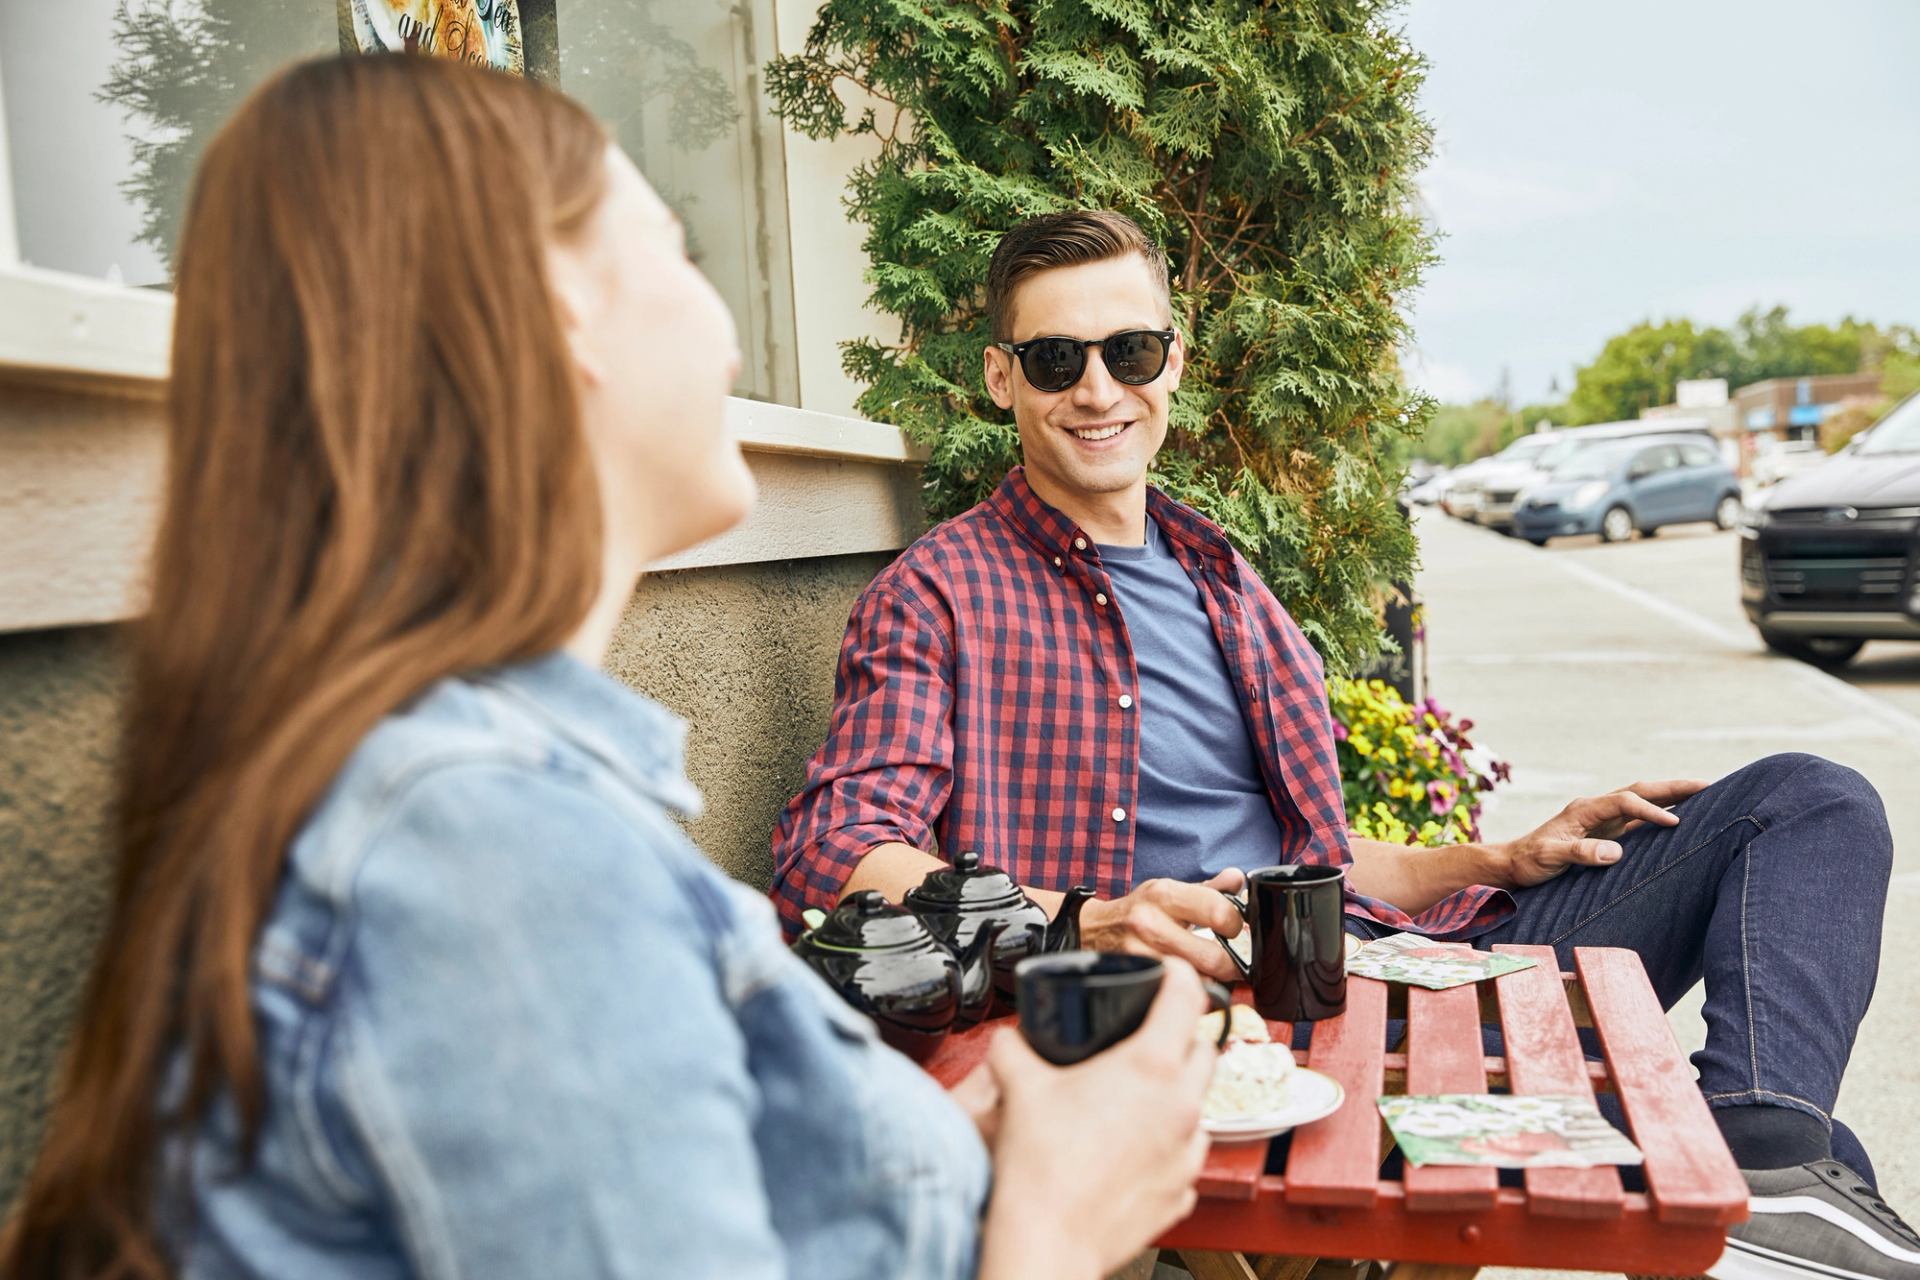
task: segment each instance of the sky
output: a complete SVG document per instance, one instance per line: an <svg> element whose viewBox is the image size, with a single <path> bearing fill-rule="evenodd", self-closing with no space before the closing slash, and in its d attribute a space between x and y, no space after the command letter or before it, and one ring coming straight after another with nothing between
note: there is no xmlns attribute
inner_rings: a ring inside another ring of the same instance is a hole
<svg viewBox="0 0 1920 1280"><path fill-rule="evenodd" d="M1623 0L1572 4L1548 0L1411 0L1400 13L1409 40L1432 62L1421 105L1437 131L1436 156L1419 180L1423 200L1443 239L1414 307L1416 347L1407 361L1413 382L1446 402L1494 394L1507 370L1515 405L1560 398L1608 337L1642 320L1681 317L1726 326L1749 306L1787 305L1796 323L1856 318L1920 325L1920 0Z"/></svg>

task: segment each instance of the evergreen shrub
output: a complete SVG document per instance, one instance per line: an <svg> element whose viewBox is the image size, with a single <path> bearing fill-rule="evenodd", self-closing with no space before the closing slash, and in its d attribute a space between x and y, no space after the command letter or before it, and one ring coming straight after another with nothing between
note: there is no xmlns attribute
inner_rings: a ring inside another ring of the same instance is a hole
<svg viewBox="0 0 1920 1280"><path fill-rule="evenodd" d="M1296 618L1334 672L1357 670L1381 645L1378 611L1384 592L1412 575L1415 541L1395 503L1405 439L1419 435L1432 405L1406 386L1395 353L1407 336L1406 303L1433 257L1433 242L1414 205L1413 177L1431 152L1432 130L1415 105L1425 65L1394 24L1395 0L825 0L802 51L768 65L769 90L784 123L808 136L876 135L880 152L851 176L845 206L864 231L873 304L903 324L898 345L859 340L842 345L845 370L866 385L858 408L931 447L925 485L931 514L945 518L983 498L1018 460L1017 432L988 398L981 373L986 265L1000 234L1027 216L1072 207L1110 207L1134 217L1169 250L1175 321L1191 351L1154 482L1219 522Z"/></svg>

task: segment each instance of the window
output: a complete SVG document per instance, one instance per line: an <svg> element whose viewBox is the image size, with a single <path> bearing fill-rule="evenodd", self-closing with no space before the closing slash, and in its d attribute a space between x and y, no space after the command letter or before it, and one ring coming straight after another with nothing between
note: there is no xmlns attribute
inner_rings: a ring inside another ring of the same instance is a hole
<svg viewBox="0 0 1920 1280"><path fill-rule="evenodd" d="M1639 478L1656 474L1673 468L1679 465L1679 453L1675 446L1663 445L1646 449L1636 457L1629 472L1629 478Z"/></svg>
<svg viewBox="0 0 1920 1280"><path fill-rule="evenodd" d="M1920 393L1908 397L1878 422L1861 441L1856 451L1862 454L1920 453Z"/></svg>
<svg viewBox="0 0 1920 1280"><path fill-rule="evenodd" d="M289 61L338 51L338 7L334 0L88 0L82 3L0 3L0 89L21 260L33 265L139 287L170 288L171 254L197 154L244 95ZM744 360L739 391L754 398L797 404L798 386L782 134L759 92L761 66L776 55L773 0L621 0L545 0L556 12L561 86L597 113L688 225L690 251L726 299L739 327Z"/></svg>
<svg viewBox="0 0 1920 1280"><path fill-rule="evenodd" d="M1684 465L1690 467L1700 467L1712 465L1718 460L1717 455L1712 448L1704 444L1687 443L1680 446L1681 457Z"/></svg>
<svg viewBox="0 0 1920 1280"><path fill-rule="evenodd" d="M242 95L281 62L338 48L333 5L299 0L200 0L170 5L129 0L122 22L107 3L0 5L0 71L21 260L33 265L132 285L167 287L169 249L184 202L191 159Z"/></svg>

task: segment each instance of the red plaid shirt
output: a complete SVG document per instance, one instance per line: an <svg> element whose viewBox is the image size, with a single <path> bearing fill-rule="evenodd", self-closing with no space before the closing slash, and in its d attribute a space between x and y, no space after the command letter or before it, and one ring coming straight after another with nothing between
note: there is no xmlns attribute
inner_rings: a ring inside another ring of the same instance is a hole
<svg viewBox="0 0 1920 1280"><path fill-rule="evenodd" d="M1060 891L1084 882L1110 898L1131 888L1139 755L1138 713L1120 698L1138 693L1135 661L1121 607L1091 538L1035 495L1017 467L989 500L921 537L871 583L855 605L841 649L829 733L774 833L774 898L790 931L805 907L831 908L856 864L873 847L895 841L922 849L975 850L1023 884ZM1198 585L1241 702L1284 842L1274 861L1346 865L1352 860L1320 658L1278 601L1211 522L1151 488L1147 499L1172 555ZM1458 892L1415 917L1384 901L1349 892L1347 910L1386 925L1444 937L1468 937L1492 927L1512 911L1508 894L1477 886Z"/></svg>

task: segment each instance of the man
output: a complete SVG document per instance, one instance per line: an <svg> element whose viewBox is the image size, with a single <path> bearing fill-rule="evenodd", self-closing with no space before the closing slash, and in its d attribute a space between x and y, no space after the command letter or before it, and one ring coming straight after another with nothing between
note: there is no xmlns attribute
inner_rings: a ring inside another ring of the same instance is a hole
<svg viewBox="0 0 1920 1280"><path fill-rule="evenodd" d="M1406 929L1442 939L1554 944L1569 968L1574 945L1634 948L1667 1006L1704 976L1709 1043L1694 1059L1708 1102L1753 1190L1754 1219L1736 1233L1725 1273L1920 1278L1920 1241L1871 1191L1867 1155L1830 1113L1874 980L1893 847L1880 799L1858 774L1811 756L1773 756L1716 783L1656 781L1574 801L1541 828L1517 840L1416 851L1348 835L1319 660L1291 619L1215 526L1147 485L1185 359L1171 322L1165 255L1129 219L1107 212L1069 212L1028 220L1005 235L990 266L987 301L995 340L984 352L986 387L1019 428L1024 462L988 501L928 533L876 578L856 604L842 649L830 732L775 833L775 896L791 928L802 910L864 888L898 899L941 861L929 850L976 850L1014 875L1050 911L1076 882L1100 891L1080 917L1087 945L1178 954L1221 979L1233 976L1224 956L1190 926L1237 932L1240 921L1215 890L1239 888L1244 869L1288 861L1348 867L1348 928L1368 938Z"/></svg>

